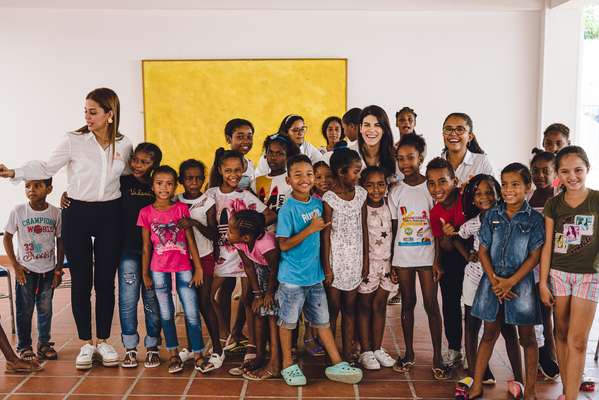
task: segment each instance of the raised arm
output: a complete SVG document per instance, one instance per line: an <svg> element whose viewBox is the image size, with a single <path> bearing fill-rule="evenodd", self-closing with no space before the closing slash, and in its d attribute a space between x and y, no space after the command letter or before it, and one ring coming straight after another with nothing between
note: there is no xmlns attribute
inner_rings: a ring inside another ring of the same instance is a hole
<svg viewBox="0 0 599 400"><path fill-rule="evenodd" d="M71 147L68 138L64 138L54 150L46 161L42 161L36 160L27 162L26 164L19 168L11 169L0 163L0 177L13 179L18 181L22 180L41 179L46 179L53 176L64 166L68 163L71 158Z"/></svg>

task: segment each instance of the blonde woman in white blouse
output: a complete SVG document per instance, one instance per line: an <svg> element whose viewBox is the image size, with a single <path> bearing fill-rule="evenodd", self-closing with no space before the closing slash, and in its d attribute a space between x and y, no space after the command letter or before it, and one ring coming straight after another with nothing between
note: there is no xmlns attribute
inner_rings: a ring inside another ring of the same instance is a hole
<svg viewBox="0 0 599 400"><path fill-rule="evenodd" d="M65 166L67 170L67 192L71 205L62 211L62 237L71 272L72 286L71 293L72 309L82 347L76 361L76 368L81 369L91 369L94 355L99 356L105 366L117 366L120 360L114 348L106 342L110 335L115 300L114 291L114 281L120 254L120 177L128 168L128 163L132 150L130 141L118 131L120 115L119 99L112 89L98 88L89 93L85 100L85 119L86 125L76 131L67 133L46 161L30 161L20 168L10 169L0 163L0 177L11 178L15 181L50 178ZM92 340L91 311L91 291L93 286L95 290L96 345Z"/></svg>

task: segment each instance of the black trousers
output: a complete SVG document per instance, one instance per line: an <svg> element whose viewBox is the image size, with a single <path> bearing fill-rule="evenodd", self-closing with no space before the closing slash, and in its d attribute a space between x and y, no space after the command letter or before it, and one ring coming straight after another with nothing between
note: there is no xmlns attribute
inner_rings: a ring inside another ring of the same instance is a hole
<svg viewBox="0 0 599 400"><path fill-rule="evenodd" d="M108 339L110 334L115 302L115 275L118 267L120 252L120 199L104 202L85 202L73 200L68 208L62 210L62 237L66 256L69 264L72 284L71 291L72 312L76 323L79 339L84 340L92 340L91 311L91 291L94 287L96 298L95 304L96 336L100 339Z"/></svg>
<svg viewBox="0 0 599 400"><path fill-rule="evenodd" d="M448 344L448 348L453 350L460 351L462 343L462 330L463 322L461 303L464 275L464 271L466 263L465 259L456 251L442 251L441 256L441 266L444 272L440 284L442 299L442 310L445 334Z"/></svg>

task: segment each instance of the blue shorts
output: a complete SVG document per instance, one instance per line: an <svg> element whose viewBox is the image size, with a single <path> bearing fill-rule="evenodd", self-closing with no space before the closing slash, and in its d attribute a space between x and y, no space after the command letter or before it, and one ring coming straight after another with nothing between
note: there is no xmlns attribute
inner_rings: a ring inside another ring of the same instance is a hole
<svg viewBox="0 0 599 400"><path fill-rule="evenodd" d="M275 297L279 305L278 316L278 325L284 328L291 330L295 329L301 313L303 309L305 319L309 322L312 327L320 328L329 326L329 315L326 294L323 284L319 283L311 286L302 286L284 283L280 283Z"/></svg>

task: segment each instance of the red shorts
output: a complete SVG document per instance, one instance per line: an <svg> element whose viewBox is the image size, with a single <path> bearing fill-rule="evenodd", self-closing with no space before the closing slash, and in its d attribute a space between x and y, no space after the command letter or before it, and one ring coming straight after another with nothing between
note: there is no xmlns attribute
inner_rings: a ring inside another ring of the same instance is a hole
<svg viewBox="0 0 599 400"><path fill-rule="evenodd" d="M203 275L212 277L214 274L215 265L215 261L213 253L212 253L200 258L201 266L202 264Z"/></svg>

